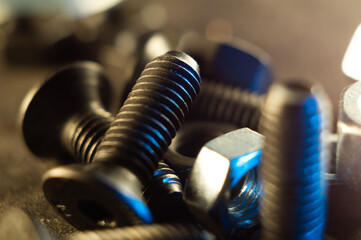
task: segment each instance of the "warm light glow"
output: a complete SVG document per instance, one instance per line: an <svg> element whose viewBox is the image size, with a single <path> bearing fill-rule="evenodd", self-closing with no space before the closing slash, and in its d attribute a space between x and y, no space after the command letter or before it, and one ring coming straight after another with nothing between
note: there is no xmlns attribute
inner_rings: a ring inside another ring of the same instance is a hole
<svg viewBox="0 0 361 240"><path fill-rule="evenodd" d="M342 69L345 75L356 80L361 80L361 25L359 25L354 34L349 45L343 60L342 65Z"/></svg>

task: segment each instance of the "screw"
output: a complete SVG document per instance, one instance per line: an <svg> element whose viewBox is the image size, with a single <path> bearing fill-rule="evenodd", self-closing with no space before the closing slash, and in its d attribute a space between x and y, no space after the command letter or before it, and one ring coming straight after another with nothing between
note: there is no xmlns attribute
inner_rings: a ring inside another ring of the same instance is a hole
<svg viewBox="0 0 361 240"><path fill-rule="evenodd" d="M261 115L260 124L260 131L265 135L265 141L260 168L261 179L264 181L260 212L262 228L261 239L323 239L323 233L325 229L326 199L327 192L323 176L329 156L325 138L329 131L330 109L330 104L323 90L318 85L308 85L303 81L280 84L275 84L271 87L266 99Z"/></svg>
<svg viewBox="0 0 361 240"><path fill-rule="evenodd" d="M144 194L147 204L152 212L156 222L173 222L183 220L192 220L190 216L191 216L183 200L183 187L181 182L179 178L171 168L165 163L162 160L159 164L157 169L154 173L152 179L145 189Z"/></svg>
<svg viewBox="0 0 361 240"><path fill-rule="evenodd" d="M153 220L142 196L142 185L147 185L157 165L186 115L200 88L200 80L198 66L194 60L186 54L172 51L155 59L147 65L112 124L104 136L98 147L92 164L60 167L51 170L44 176L44 194L54 207L58 206L63 217L76 227L82 229L109 227L146 223L151 223Z"/></svg>
<svg viewBox="0 0 361 240"><path fill-rule="evenodd" d="M31 151L36 155L44 157L54 157L65 159L69 159L71 155L78 161L86 163L91 162L96 148L105 132L109 128L111 121L111 115L108 111L111 98L109 81L105 76L101 67L95 63L87 62L81 62L64 68L59 71L38 88L31 90L23 102L20 113L22 121L22 129L24 140Z"/></svg>
<svg viewBox="0 0 361 240"><path fill-rule="evenodd" d="M188 119L195 120L212 121L222 123L232 124L240 128L247 127L253 130L257 131L260 116L260 112L264 99L263 95L252 93L246 90L219 82L204 81L200 93L197 98Z"/></svg>

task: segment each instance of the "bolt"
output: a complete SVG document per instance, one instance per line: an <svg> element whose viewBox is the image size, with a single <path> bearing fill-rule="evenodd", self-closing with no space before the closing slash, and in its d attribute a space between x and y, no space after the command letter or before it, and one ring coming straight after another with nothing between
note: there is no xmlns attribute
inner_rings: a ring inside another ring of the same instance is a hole
<svg viewBox="0 0 361 240"><path fill-rule="evenodd" d="M254 168L259 164L260 160L261 149L263 145L263 136L247 128L243 128L225 134L206 143L199 153L189 176L184 192L184 200L190 210L194 216L202 225L221 239L229 239L234 228L250 228L254 226L258 223L258 205L257 201L261 193L260 189L261 185L257 182L257 170Z"/></svg>
<svg viewBox="0 0 361 240"><path fill-rule="evenodd" d="M219 83L208 81L204 81L200 93L197 98L189 116L189 120L199 120L208 121L231 124L240 128L247 127L257 132L260 115L260 110L264 101L263 95L252 93L246 90L219 82Z"/></svg>
<svg viewBox="0 0 361 240"><path fill-rule="evenodd" d="M111 121L111 114L108 112L111 98L110 84L99 65L89 62L81 62L61 69L54 75L38 88L31 90L24 100L21 109L20 114L22 121L22 130L24 139L28 147L35 155L45 157L54 157L69 161L70 158L75 158L78 162L89 163L94 156L95 150L105 132L109 128Z"/></svg>
<svg viewBox="0 0 361 240"><path fill-rule="evenodd" d="M147 185L157 165L186 115L200 88L200 80L198 66L194 60L186 54L173 51L156 58L147 65L112 124L104 136L90 165L75 165L55 168L45 174L43 187L45 195L52 205L61 209L62 216L74 226L80 229L111 227L147 223L151 223L153 220L142 196L142 185Z"/></svg>
<svg viewBox="0 0 361 240"><path fill-rule="evenodd" d="M329 155L329 150L325 139L329 133L329 127L331 115L331 106L327 97L320 86L307 84L303 81L292 81L282 84L274 84L270 89L261 112L260 127L260 132L264 134L265 140L260 168L260 175L263 182L263 188L260 211L262 228L261 239L323 239L323 233L325 229L326 213L326 198L327 191L323 175L326 171Z"/></svg>

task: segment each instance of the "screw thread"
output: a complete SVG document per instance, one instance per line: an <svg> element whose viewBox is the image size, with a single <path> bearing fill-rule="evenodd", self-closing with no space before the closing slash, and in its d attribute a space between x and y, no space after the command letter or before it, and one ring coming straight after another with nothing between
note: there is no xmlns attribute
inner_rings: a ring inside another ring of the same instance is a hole
<svg viewBox="0 0 361 240"><path fill-rule="evenodd" d="M260 214L263 227L262 232L262 239L323 239L323 232L325 227L326 209L326 188L323 178L328 156L324 137L328 130L329 104L328 100L321 89L316 86L307 86L302 83L275 84L269 91L262 113L260 121L260 131L265 135L265 140L260 168L263 185Z"/></svg>
<svg viewBox="0 0 361 240"><path fill-rule="evenodd" d="M260 111L263 101L263 96L243 89L217 82L205 81L199 94L190 114L191 118L195 119L220 122L232 124L240 128L244 127L248 127L253 130L257 130L260 116Z"/></svg>
<svg viewBox="0 0 361 240"><path fill-rule="evenodd" d="M200 80L197 63L186 54L175 52L169 52L159 57L158 57L148 64L137 81L127 99L99 145L94 160L98 162L105 162L117 164L127 167L136 173L143 183L146 183L151 177L158 163L162 158L176 132L179 128L184 119L200 88Z"/></svg>
<svg viewBox="0 0 361 240"><path fill-rule="evenodd" d="M132 239L153 240L182 240L180 239L189 240L198 240L213 239L210 234L209 234L203 230L198 229L194 224L188 223L177 223L173 224L164 224L140 225L131 227L127 227L112 229L107 229L95 231L86 231L80 232L69 237L68 240L124 240Z"/></svg>
<svg viewBox="0 0 361 240"><path fill-rule="evenodd" d="M184 203L183 198L183 191L181 182L179 178L171 168L165 163L162 160L159 164L157 169L154 173L152 178L150 182L146 187L144 193L145 198L150 209L153 215L157 222L173 222L183 220L190 220L191 216Z"/></svg>
<svg viewBox="0 0 361 240"><path fill-rule="evenodd" d="M72 153L76 160L85 163L90 163L94 157L96 151L95 151L106 131L108 130L112 120L111 114L103 109L99 109L95 112L91 112L88 114L80 114L73 117L71 121L69 121L63 131L66 136L65 139L66 148Z"/></svg>
<svg viewBox="0 0 361 240"><path fill-rule="evenodd" d="M165 163L161 161L153 175L151 182L148 184L143 194L147 197L145 198L147 199L151 198L153 194L162 195L167 195L173 192L178 192L182 193L183 192L182 187L182 185L179 178L171 168Z"/></svg>
<svg viewBox="0 0 361 240"><path fill-rule="evenodd" d="M252 168L245 176L244 184L240 190L237 194L228 205L228 209L230 216L231 221L234 226L245 228L249 228L255 226L259 221L258 213L259 211L259 206L258 201L261 195L262 187L257 178L257 170Z"/></svg>

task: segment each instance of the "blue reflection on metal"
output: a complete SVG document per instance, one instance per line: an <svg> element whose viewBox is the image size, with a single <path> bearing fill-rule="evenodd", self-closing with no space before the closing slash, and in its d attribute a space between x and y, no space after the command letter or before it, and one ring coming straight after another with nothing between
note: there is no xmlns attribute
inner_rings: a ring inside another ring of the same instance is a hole
<svg viewBox="0 0 361 240"><path fill-rule="evenodd" d="M220 44L215 60L214 67L216 76L221 76L227 83L246 89L248 89L253 92L261 93L265 93L268 89L273 80L272 72L270 68L254 55L250 53L246 52L239 48L232 46L228 44Z"/></svg>
<svg viewBox="0 0 361 240"><path fill-rule="evenodd" d="M236 187L236 186L242 178L248 171L257 166L260 162L261 150L257 150L255 151L250 153L231 160L230 164L231 168L231 186L232 188Z"/></svg>
<svg viewBox="0 0 361 240"><path fill-rule="evenodd" d="M136 212L137 217L139 217L145 224L149 224L153 223L153 219L152 215L150 211L143 201L136 197L137 196L132 195L132 193L127 191L117 191L115 193L120 200L127 206L131 209L132 209L135 214ZM110 190L114 191L111 187Z"/></svg>

